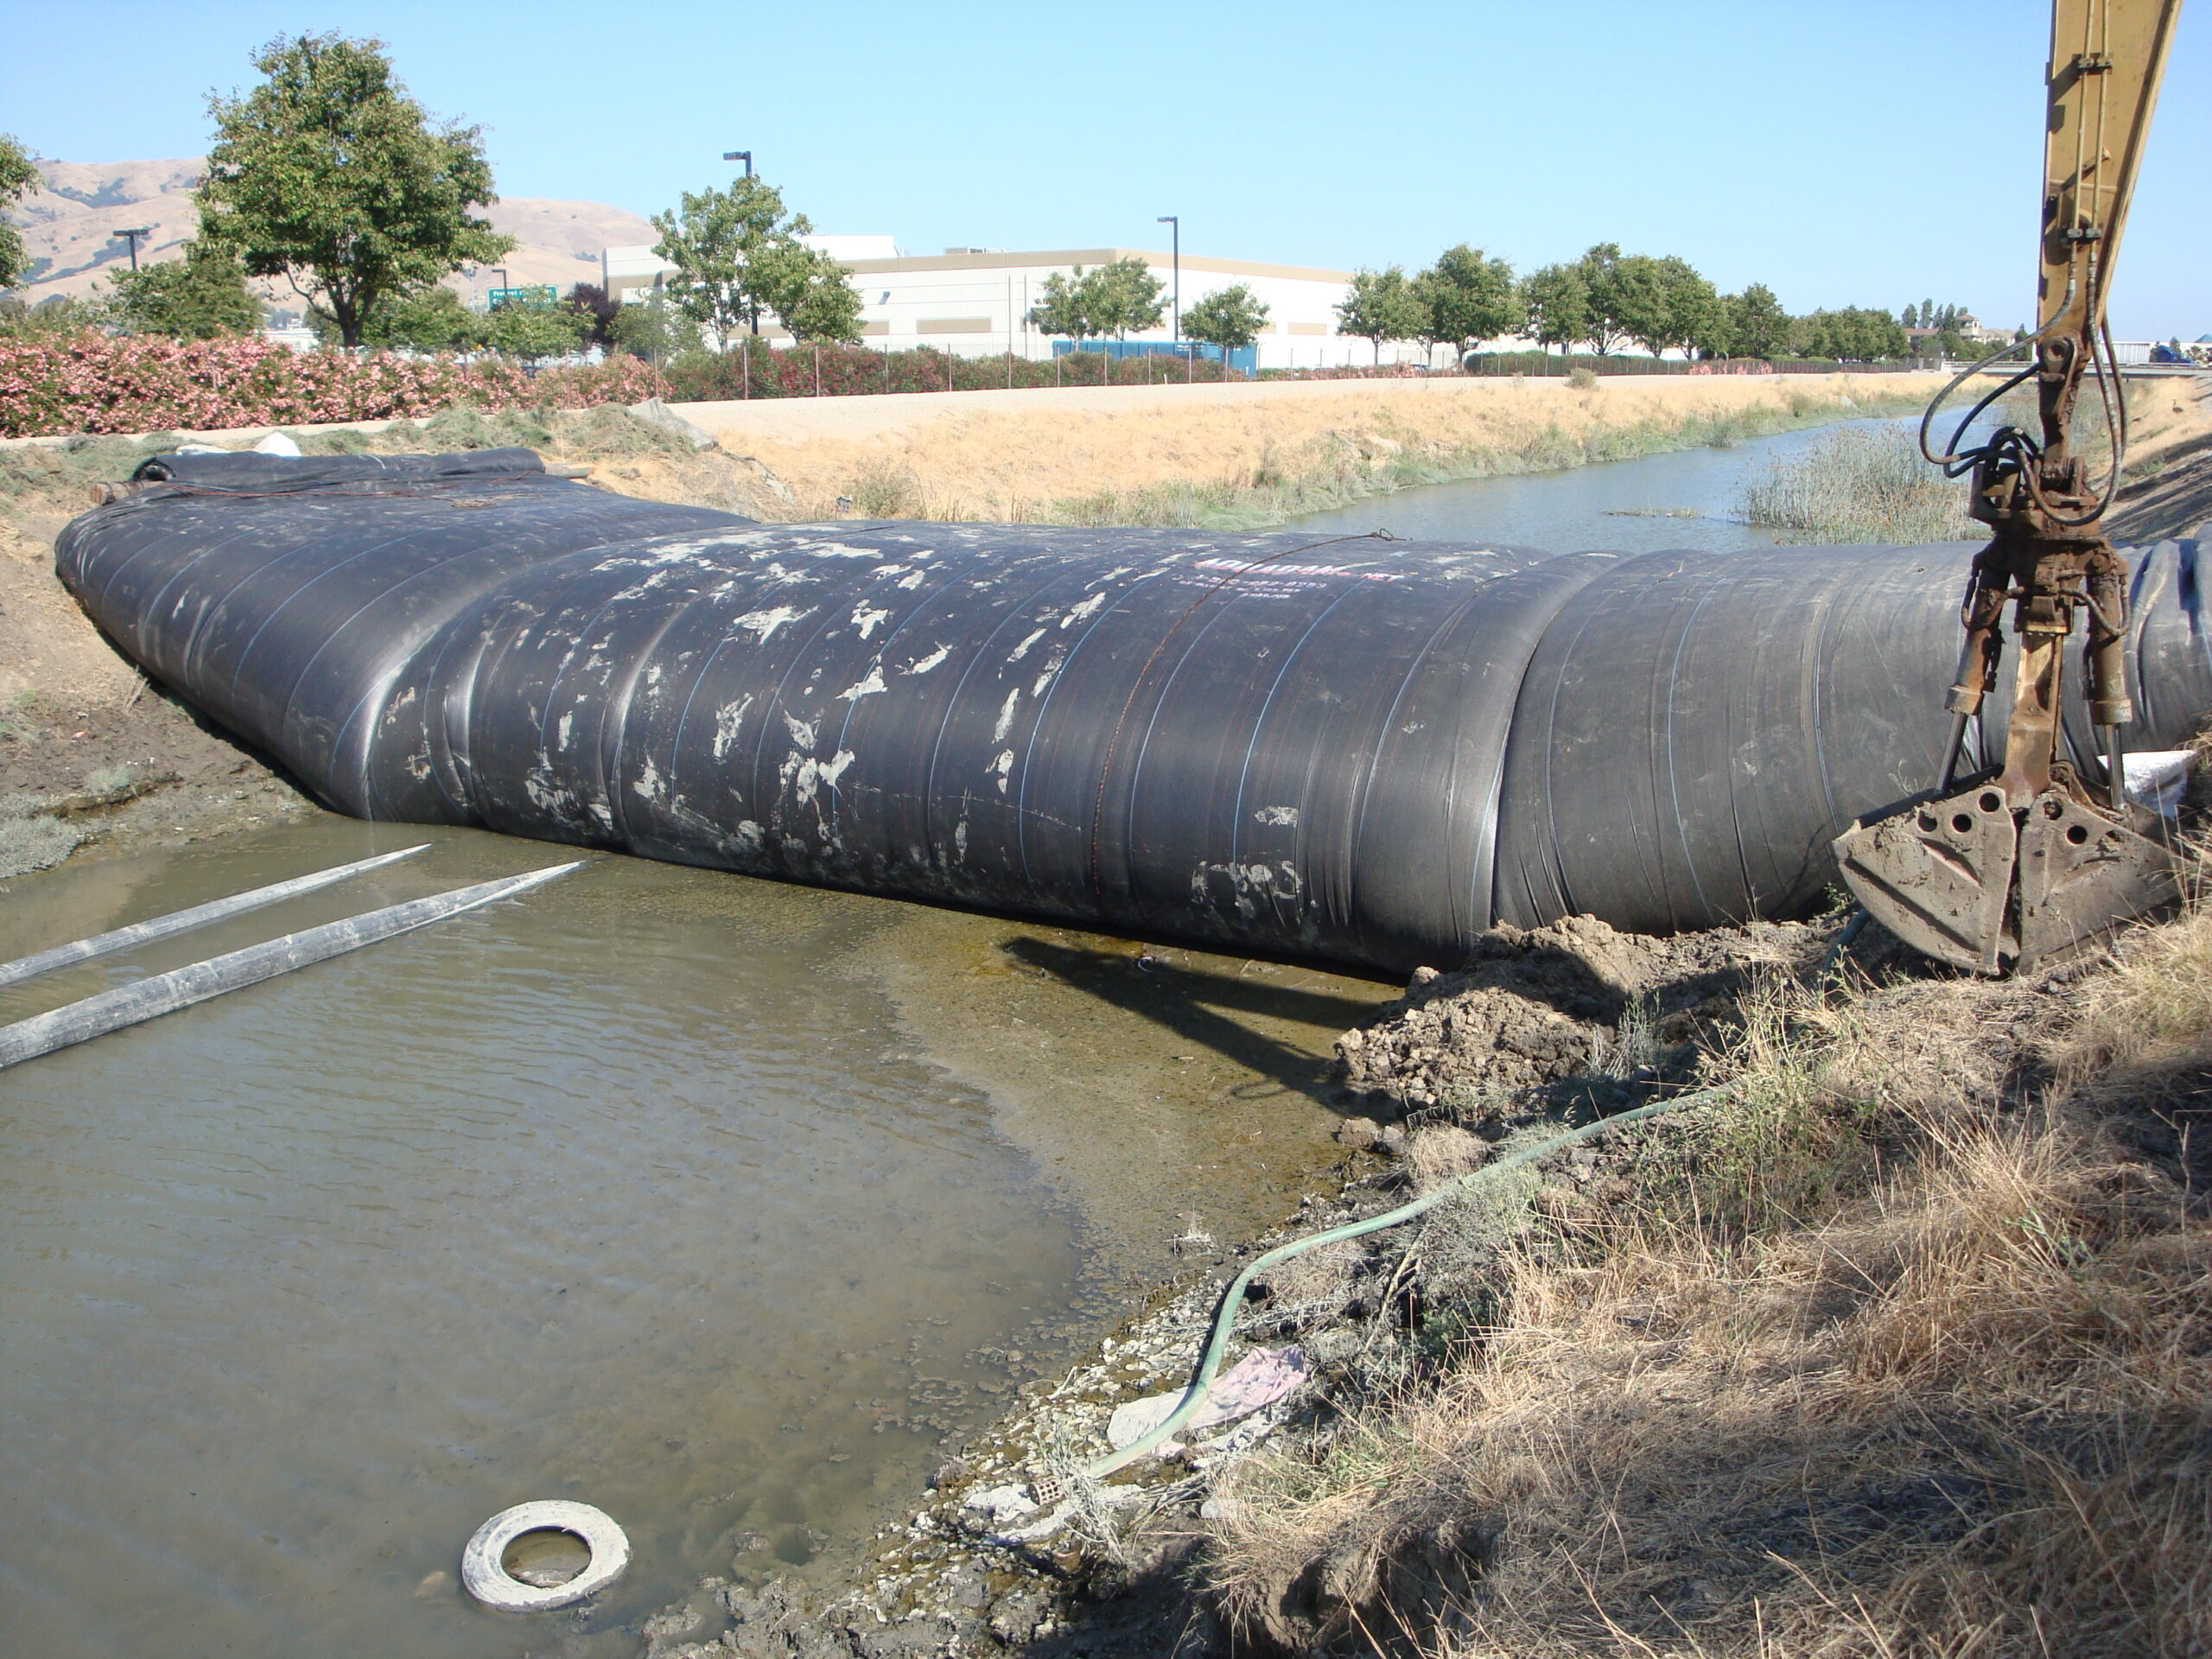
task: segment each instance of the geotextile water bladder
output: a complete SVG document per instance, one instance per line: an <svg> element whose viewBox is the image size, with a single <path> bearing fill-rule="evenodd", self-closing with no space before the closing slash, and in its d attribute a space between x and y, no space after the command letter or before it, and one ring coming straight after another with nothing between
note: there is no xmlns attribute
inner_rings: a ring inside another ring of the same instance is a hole
<svg viewBox="0 0 2212 1659"><path fill-rule="evenodd" d="M284 764L335 809L366 818L460 824L766 876L1018 914L1110 931L1392 971L1458 962L1478 930L1586 912L1626 929L1665 931L1803 911L1835 877L1827 844L1853 818L1934 781L1970 545L1579 554L1363 537L849 522L788 526L624 498L546 474L530 452L400 458L162 457L141 471L149 487L73 521L57 543L59 573L98 622L156 678ZM2190 541L2135 552L2136 748L2177 747L2212 708L2212 676Z"/></svg>

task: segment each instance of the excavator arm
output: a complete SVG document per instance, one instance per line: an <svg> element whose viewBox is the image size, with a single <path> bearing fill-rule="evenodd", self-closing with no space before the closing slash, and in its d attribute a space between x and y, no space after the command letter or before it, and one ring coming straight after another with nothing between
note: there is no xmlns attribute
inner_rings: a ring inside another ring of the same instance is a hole
<svg viewBox="0 0 2212 1659"><path fill-rule="evenodd" d="M2105 317L2109 283L2181 0L2054 0L2037 332L2013 349L2030 359L1973 405L1940 454L1929 443L1936 415L1966 374L1940 393L1922 425L1923 451L1951 476L1972 476L1971 514L1991 527L1991 539L1975 561L1961 614L1966 639L1947 706L1952 716L1944 765L1936 786L1853 825L1834 845L1845 880L1868 912L1915 949L1961 968L1992 975L2056 962L2178 900L2183 859L2155 817L2129 805L2125 788L2124 731L2133 717L2126 674L2126 594L2124 568L2099 529L2125 462L2126 411ZM2012 677L2002 766L1960 780L1967 731L1999 690L2006 605L2012 606ZM2083 686L2097 753L2068 757L2061 722L2066 659L2080 621ZM1969 446L1967 434L2008 392L2033 384L2037 431L2007 426ZM2085 382L2094 385L2109 454L2095 462L2075 438Z"/></svg>

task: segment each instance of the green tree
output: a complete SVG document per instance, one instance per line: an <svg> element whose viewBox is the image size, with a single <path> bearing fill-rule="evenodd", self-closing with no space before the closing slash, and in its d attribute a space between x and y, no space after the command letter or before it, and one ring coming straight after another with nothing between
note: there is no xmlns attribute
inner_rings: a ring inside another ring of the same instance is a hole
<svg viewBox="0 0 2212 1659"><path fill-rule="evenodd" d="M1623 256L1617 245L1603 244L1589 249L1577 264L1589 294L1589 334L1601 353L1608 353L1624 339L1637 342L1656 357L1671 349L1690 349L1728 340L1732 334L1717 292L1708 280L1678 257Z"/></svg>
<svg viewBox="0 0 2212 1659"><path fill-rule="evenodd" d="M575 309L558 304L508 303L492 310L483 320L484 345L502 354L532 363L549 358L564 356L579 349L589 328L589 319Z"/></svg>
<svg viewBox="0 0 2212 1659"><path fill-rule="evenodd" d="M1732 337L1726 312L1713 283L1683 259L1668 255L1654 261L1663 300L1663 322L1658 331L1637 336L1656 357L1670 347L1715 356L1725 356Z"/></svg>
<svg viewBox="0 0 2212 1659"><path fill-rule="evenodd" d="M1643 343L1656 352L1649 343L1654 338L1670 344L1674 317L1668 274L1659 260L1643 255L1616 255L1603 262L1601 279L1592 283L1593 319L1601 353L1624 340Z"/></svg>
<svg viewBox="0 0 2212 1659"><path fill-rule="evenodd" d="M259 327L263 308L247 287L245 270L234 251L200 238L185 244L185 257L118 274L111 280L116 317L133 334L164 335L179 340L201 340L252 332Z"/></svg>
<svg viewBox="0 0 2212 1659"><path fill-rule="evenodd" d="M758 292L766 308L776 316L797 340L856 342L861 338L861 319L865 302L844 266L830 255L794 240L783 240L755 255L750 286Z"/></svg>
<svg viewBox="0 0 2212 1659"><path fill-rule="evenodd" d="M467 210L496 200L478 129L434 121L397 79L378 40L351 40L334 33L272 41L252 61L265 80L242 99L211 95L207 105L218 134L200 192L201 239L232 249L251 276L284 276L297 293L333 317L344 345L357 346L378 307L425 288L466 264L494 263L514 245Z"/></svg>
<svg viewBox="0 0 2212 1659"><path fill-rule="evenodd" d="M1623 338L1632 337L1632 331L1622 315L1624 308L1634 313L1636 296L1624 295L1618 269L1622 256L1618 244L1594 245L1576 263L1575 268L1581 279L1586 296L1586 338L1600 355L1608 354Z"/></svg>
<svg viewBox="0 0 2212 1659"><path fill-rule="evenodd" d="M644 360L659 365L703 351L703 341L697 323L670 301L664 289L656 289L645 302L621 306L611 327L620 349Z"/></svg>
<svg viewBox="0 0 2212 1659"><path fill-rule="evenodd" d="M1050 272L1044 282L1042 296L1027 315L1027 321L1045 335L1065 337L1076 341L1102 332L1085 309L1093 290L1086 284L1083 267L1076 266L1071 277L1058 271Z"/></svg>
<svg viewBox="0 0 2212 1659"><path fill-rule="evenodd" d="M1443 251L1433 267L1419 274L1412 282L1415 296L1426 313L1427 324L1418 336L1432 346L1444 344L1452 346L1456 361L1478 343L1516 330L1525 321L1526 309L1509 264L1504 259L1491 257L1463 243Z"/></svg>
<svg viewBox="0 0 2212 1659"><path fill-rule="evenodd" d="M486 345L487 318L469 309L456 293L441 283L381 306L365 327L362 343L373 347L410 350L424 353L474 351ZM334 325L325 312L309 318L320 336L335 333Z"/></svg>
<svg viewBox="0 0 2212 1659"><path fill-rule="evenodd" d="M1689 354L1701 359L1724 359L1738 354L1739 349L1732 308L1728 305L1726 297L1715 293L1693 306L1685 327L1685 345Z"/></svg>
<svg viewBox="0 0 2212 1659"><path fill-rule="evenodd" d="M0 133L0 208L4 208L38 188L41 179L29 155L12 137ZM26 273L28 263L20 235L4 216L0 216L0 290L14 287Z"/></svg>
<svg viewBox="0 0 2212 1659"><path fill-rule="evenodd" d="M1271 308L1258 299L1248 284L1241 283L1208 292L1183 312L1181 330L1189 340L1217 346L1224 353L1224 373L1229 353L1253 346L1269 319Z"/></svg>
<svg viewBox="0 0 2212 1659"><path fill-rule="evenodd" d="M1154 274L1147 260L1132 255L1096 268L1083 282L1086 289L1080 308L1096 332L1126 339L1128 333L1158 327L1165 317L1166 284Z"/></svg>
<svg viewBox="0 0 2212 1659"><path fill-rule="evenodd" d="M1730 351L1745 356L1770 359L1789 353L1791 320L1770 289L1759 283L1749 284L1738 294L1724 296L1721 302L1726 313L1732 338Z"/></svg>
<svg viewBox="0 0 2212 1659"><path fill-rule="evenodd" d="M679 210L655 215L652 222L661 235L654 251L678 269L666 282L667 294L683 311L711 334L721 348L742 327L757 332L762 310L771 308L786 251L813 228L804 215L787 215L779 190L755 176L734 180L728 189L682 194Z"/></svg>
<svg viewBox="0 0 2212 1659"><path fill-rule="evenodd" d="M1877 308L1854 307L1815 312L1802 320L1804 350L1810 356L1850 361L1870 361L1906 356L1909 347L1901 325L1885 311Z"/></svg>
<svg viewBox="0 0 2212 1659"><path fill-rule="evenodd" d="M1382 341L1419 339L1427 321L1423 304L1401 266L1392 265L1379 272L1363 269L1356 271L1344 300L1334 306L1343 334L1370 339L1377 365Z"/></svg>
<svg viewBox="0 0 2212 1659"><path fill-rule="evenodd" d="M1567 348L1587 338L1590 324L1589 294L1582 270L1577 265L1553 264L1533 272L1522 283L1520 295L1530 333L1545 349L1555 345Z"/></svg>

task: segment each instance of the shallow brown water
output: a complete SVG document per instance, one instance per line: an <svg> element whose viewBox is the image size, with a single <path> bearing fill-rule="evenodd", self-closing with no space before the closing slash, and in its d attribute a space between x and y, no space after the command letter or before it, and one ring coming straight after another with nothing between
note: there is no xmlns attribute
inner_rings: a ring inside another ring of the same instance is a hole
<svg viewBox="0 0 2212 1659"><path fill-rule="evenodd" d="M1224 1233L1264 1217L1325 1154L1330 1115L1313 1099L1330 1037L1391 988L1281 966L1165 952L1145 962L1124 942L609 857L529 896L0 1074L0 1650L49 1656L331 1651L445 1656L633 1652L636 1621L710 1573L833 1573L842 1549L911 1503L941 1446L1102 1325L1192 1213ZM77 865L0 886L0 958L419 839L431 852L301 901L0 993L0 1021L293 928L569 855L525 842L318 818L253 838ZM623 1522L637 1553L630 1574L585 1616L502 1617L473 1607L454 1586L461 1544L492 1512L531 1497L582 1498Z"/></svg>

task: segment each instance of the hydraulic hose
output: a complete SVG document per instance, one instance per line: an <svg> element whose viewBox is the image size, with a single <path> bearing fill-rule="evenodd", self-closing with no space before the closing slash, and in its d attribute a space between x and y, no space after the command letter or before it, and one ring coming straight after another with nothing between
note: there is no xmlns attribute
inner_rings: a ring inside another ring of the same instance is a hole
<svg viewBox="0 0 2212 1659"><path fill-rule="evenodd" d="M1230 1282L1217 1305L1208 1342L1180 1402L1162 1423L1131 1445L1083 1467L1082 1477L1098 1480L1131 1465L1171 1438L1202 1408L1221 1363L1247 1288L1256 1276L1273 1267L1322 1245L1357 1237L1394 1227L1421 1215L1456 1192L1477 1187L1510 1172L1535 1163L1586 1139L1688 1107L1712 1103L1732 1095L1735 1085L1728 1084L1663 1099L1592 1122L1501 1158L1442 1185L1433 1191L1400 1207L1287 1243L1260 1255Z"/></svg>

